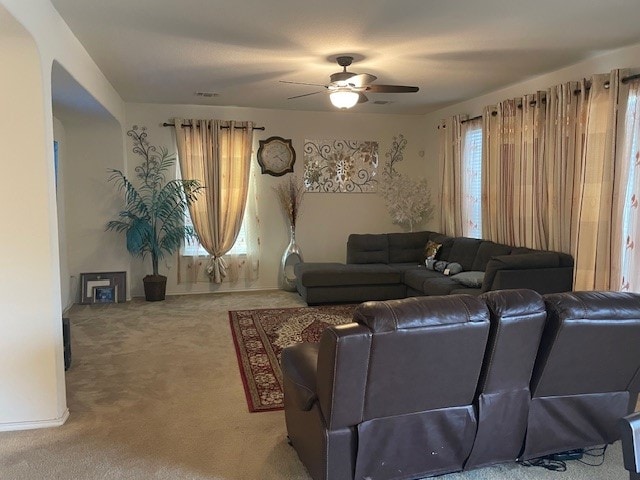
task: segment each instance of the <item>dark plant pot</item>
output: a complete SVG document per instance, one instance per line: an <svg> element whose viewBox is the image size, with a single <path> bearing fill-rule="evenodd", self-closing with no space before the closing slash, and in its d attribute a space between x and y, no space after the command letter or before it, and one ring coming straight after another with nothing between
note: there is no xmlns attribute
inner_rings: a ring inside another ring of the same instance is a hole
<svg viewBox="0 0 640 480"><path fill-rule="evenodd" d="M146 301L161 301L165 300L166 287L167 277L160 275L148 275L143 278L145 297Z"/></svg>

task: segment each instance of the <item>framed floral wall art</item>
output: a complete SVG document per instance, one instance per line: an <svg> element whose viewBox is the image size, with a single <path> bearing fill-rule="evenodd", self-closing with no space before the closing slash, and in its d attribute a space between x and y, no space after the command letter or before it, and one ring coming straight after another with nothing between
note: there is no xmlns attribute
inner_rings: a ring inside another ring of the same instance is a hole
<svg viewBox="0 0 640 480"><path fill-rule="evenodd" d="M375 193L377 189L378 143L374 141L364 141L339 139L337 140L305 140L304 147L304 184L306 192L355 193Z"/></svg>

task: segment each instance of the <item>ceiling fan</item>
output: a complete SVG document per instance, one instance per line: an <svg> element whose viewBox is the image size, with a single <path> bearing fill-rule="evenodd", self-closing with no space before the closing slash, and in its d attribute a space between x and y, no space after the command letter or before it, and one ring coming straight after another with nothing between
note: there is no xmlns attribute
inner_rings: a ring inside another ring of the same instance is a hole
<svg viewBox="0 0 640 480"><path fill-rule="evenodd" d="M358 103L363 103L369 101L365 93L410 93L418 91L420 87L410 86L373 84L377 77L371 74L366 73L358 74L347 71L347 67L351 65L353 61L353 56L339 56L335 59L339 65L343 67L343 71L330 74L330 84L316 84L280 80L281 83L297 84L324 87L325 90L321 90L305 94L289 97L288 100L309 96L324 92L328 90L332 104L338 108L345 109L351 108Z"/></svg>

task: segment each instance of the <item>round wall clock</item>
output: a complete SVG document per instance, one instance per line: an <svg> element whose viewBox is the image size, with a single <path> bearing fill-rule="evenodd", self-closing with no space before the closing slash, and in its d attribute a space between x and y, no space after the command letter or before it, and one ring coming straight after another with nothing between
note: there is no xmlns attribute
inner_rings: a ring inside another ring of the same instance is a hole
<svg viewBox="0 0 640 480"><path fill-rule="evenodd" d="M286 139L274 136L265 140L261 140L257 155L257 160L261 168L261 173L276 176L280 176L293 171L293 166L295 162L296 156L291 139Z"/></svg>

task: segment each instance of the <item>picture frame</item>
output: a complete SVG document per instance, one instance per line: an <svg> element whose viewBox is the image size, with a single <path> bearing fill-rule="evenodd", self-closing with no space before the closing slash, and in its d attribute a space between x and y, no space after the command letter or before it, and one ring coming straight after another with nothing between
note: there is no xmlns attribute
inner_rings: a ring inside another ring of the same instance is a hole
<svg viewBox="0 0 640 480"><path fill-rule="evenodd" d="M117 296L117 286L97 286L93 288L93 303L115 303Z"/></svg>
<svg viewBox="0 0 640 480"><path fill-rule="evenodd" d="M81 273L80 278L81 289L80 304L109 303L122 303L126 301L126 272L96 272L94 273ZM108 301L104 299L106 297L113 299ZM95 301L98 297L99 301ZM96 291L98 295L96 298Z"/></svg>
<svg viewBox="0 0 640 480"><path fill-rule="evenodd" d="M356 140L341 138L334 139L305 139L303 148L304 154L304 172L303 176L305 192L310 193L357 193L368 194L377 193L378 185L379 146L377 140Z"/></svg>

